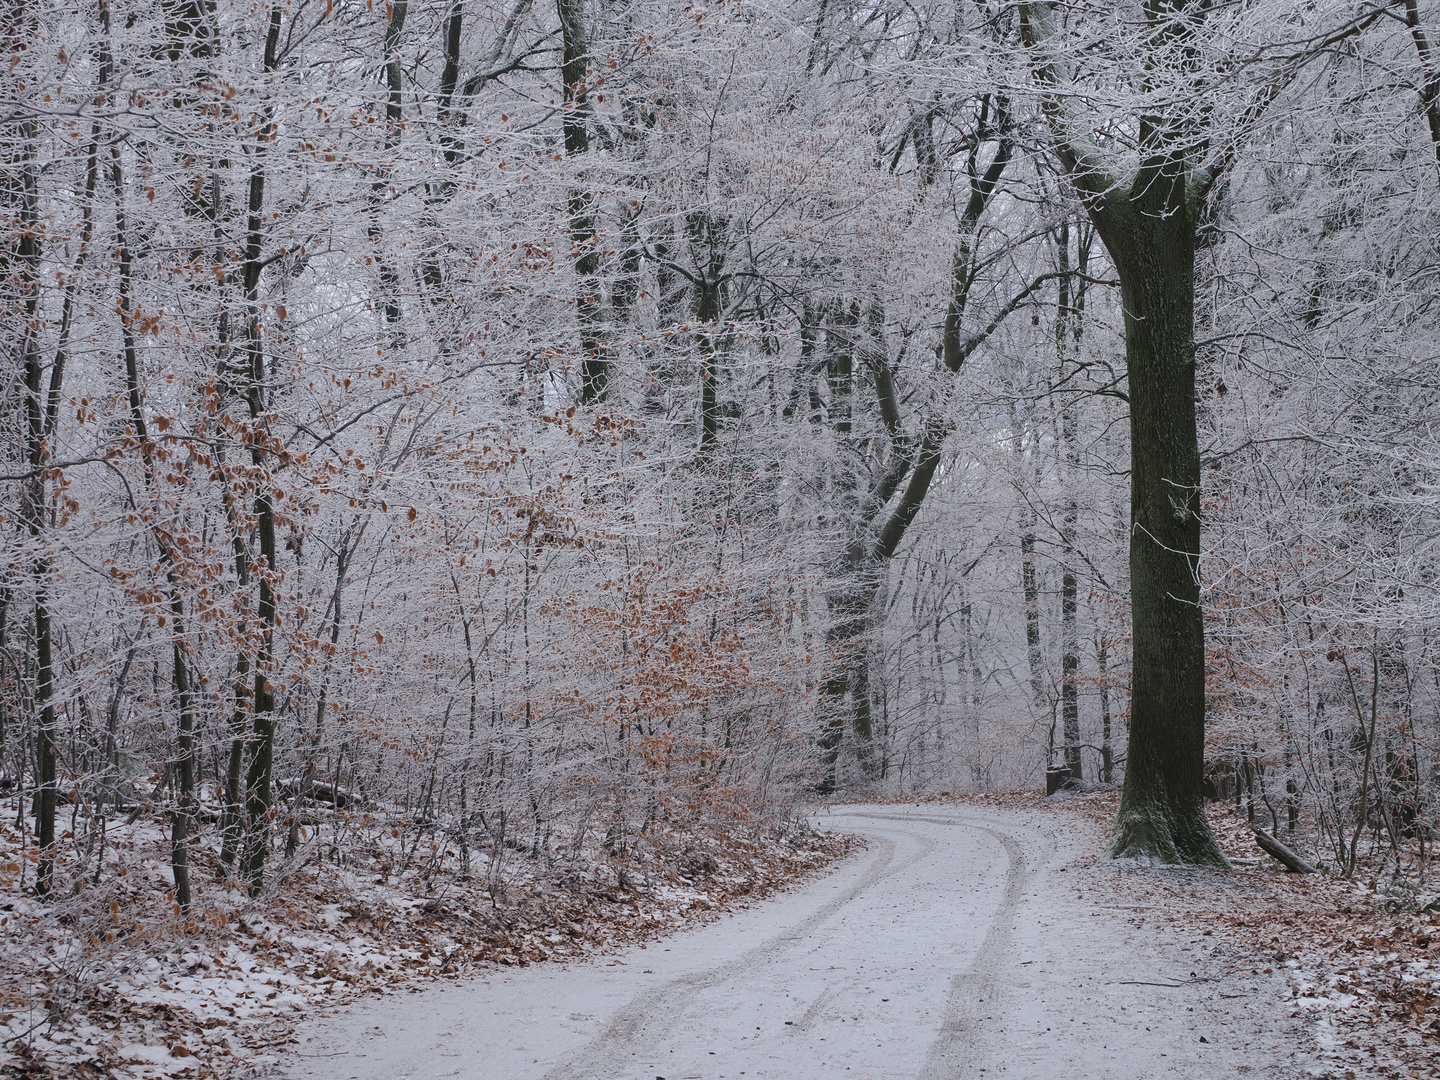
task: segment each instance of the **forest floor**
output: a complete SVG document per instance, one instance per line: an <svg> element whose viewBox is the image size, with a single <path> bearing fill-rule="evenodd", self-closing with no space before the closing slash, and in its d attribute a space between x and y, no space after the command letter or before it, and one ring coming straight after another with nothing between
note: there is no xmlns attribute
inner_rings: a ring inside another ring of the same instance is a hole
<svg viewBox="0 0 1440 1080"><path fill-rule="evenodd" d="M1212 818L1234 870L1149 869L1100 857L1116 801L1111 793L1050 798L1021 793L821 809L815 831L752 840L675 838L673 849L630 873L595 863L575 868L567 887L543 875L515 875L502 895L374 869L294 866L275 897L258 903L212 885L186 926L165 911L164 846L158 827L113 837L110 858L125 861L124 889L41 907L16 873L20 835L0 825L0 1038L8 1038L0 1075L151 1078L238 1076L393 1080L453 1058L438 1074L499 1080L682 1077L895 1077L1000 1074L1017 1077L1136 1075L1440 1078L1440 908L1428 894L1317 875L1288 875L1255 847L1243 819L1213 807ZM108 944L94 914L121 932Z"/></svg>
<svg viewBox="0 0 1440 1080"><path fill-rule="evenodd" d="M347 843L344 867L323 860L324 836L309 835L299 857L272 867L265 896L250 900L233 884L215 883L215 853L200 844L191 852L198 899L183 919L174 901L164 824L155 813L110 823L106 844L87 870L104 863L95 881L72 865L61 878L80 882L47 904L34 897L34 837L21 835L14 799L0 803L0 1078L65 1077L147 1080L238 1076L285 1055L301 1018L365 997L550 961L607 955L680 927L694 925L812 876L853 849L854 838L817 832L802 822L743 836L710 831L650 834L644 856L618 859L588 849L576 858L562 848L544 859L505 849L498 865L477 852L471 881L432 871L424 852L407 852L401 830L357 821L369 835Z"/></svg>
<svg viewBox="0 0 1440 1080"><path fill-rule="evenodd" d="M1434 882L1422 886L1377 880L1362 868L1353 881L1337 875L1290 875L1258 848L1245 818L1218 803L1208 806L1213 829L1233 867L1229 872L1188 869L1117 873L1116 882L1135 902L1136 922L1171 938L1206 943L1212 955L1270 985L1279 998L1270 1004L1291 1020L1302 1020L1312 1062L1306 1071L1312 1076L1350 1080L1357 1078L1440 1078L1440 902ZM1104 838L1115 815L1117 795L1103 794L1071 798L1068 807L1093 823L1096 836Z"/></svg>

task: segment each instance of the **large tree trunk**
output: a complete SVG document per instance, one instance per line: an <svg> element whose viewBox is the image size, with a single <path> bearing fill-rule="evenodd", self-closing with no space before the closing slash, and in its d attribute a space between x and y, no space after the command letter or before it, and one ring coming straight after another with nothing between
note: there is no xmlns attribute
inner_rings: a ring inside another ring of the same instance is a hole
<svg viewBox="0 0 1440 1080"><path fill-rule="evenodd" d="M1197 209L1218 173L1193 167L1185 158L1187 119L1145 114L1137 118L1138 141L1147 156L1128 183L1119 183L1068 94L1073 79L1065 58L1055 50L1058 36L1051 4L1031 3L1020 6L1022 37L1034 53L1037 78L1047 87L1044 108L1057 142L1056 150L1119 274L1124 314L1132 449L1131 589L1133 634L1132 719L1124 788L1109 853L1151 861L1226 864L1203 813L1201 790L1204 745L1205 669L1203 622L1199 601L1199 459L1195 412L1194 267ZM1146 6L1154 47L1170 47L1194 33L1195 22L1178 16L1200 8L1184 0L1177 4Z"/></svg>
<svg viewBox="0 0 1440 1080"><path fill-rule="evenodd" d="M1124 787L1109 853L1151 861L1226 865L1202 809L1205 700L1204 622L1199 604L1200 474L1195 405L1194 336L1194 225L1185 197L1185 173L1173 157L1141 171L1130 192L1117 192L1092 214L1121 279L1130 406L1132 519L1130 551L1133 639L1132 713Z"/></svg>

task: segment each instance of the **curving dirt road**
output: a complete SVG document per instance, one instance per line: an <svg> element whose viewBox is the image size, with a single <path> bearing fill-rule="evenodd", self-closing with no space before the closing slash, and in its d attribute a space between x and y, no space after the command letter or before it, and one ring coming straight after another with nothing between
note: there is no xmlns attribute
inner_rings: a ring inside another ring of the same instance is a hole
<svg viewBox="0 0 1440 1080"><path fill-rule="evenodd" d="M535 967L491 975L465 984L373 1000L304 1028L280 1076L318 1080L398 1080L409 1077L491 1080L806 1080L981 1077L1219 1077L1251 1072L1270 1078L1301 1076L1307 1061L1297 1023L1284 1018L1282 977L1232 969L1215 958L1209 941L1156 941L1134 903L1107 895L1116 869L1096 862L1093 846L1068 835L1053 815L960 807L856 806L826 812L820 824L870 837L869 847L829 875L712 924L595 963Z"/></svg>

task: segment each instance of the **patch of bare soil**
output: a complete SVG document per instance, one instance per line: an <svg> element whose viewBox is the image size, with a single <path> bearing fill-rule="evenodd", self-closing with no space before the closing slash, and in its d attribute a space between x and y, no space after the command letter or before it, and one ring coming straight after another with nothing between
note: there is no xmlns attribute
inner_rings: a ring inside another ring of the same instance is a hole
<svg viewBox="0 0 1440 1080"><path fill-rule="evenodd" d="M504 851L505 865L467 880L403 869L382 836L339 866L318 856L290 862L263 898L251 900L232 887L206 883L187 916L181 917L169 889L165 824L157 819L112 829L99 884L82 875L74 892L46 903L32 895L34 849L11 824L0 824L0 1077L204 1078L242 1075L253 1056L288 1045L302 1016L369 994L416 987L430 979L463 977L485 968L600 955L708 918L811 876L854 849L856 838L820 833L798 823L743 837L714 831L650 836L645 853L617 860L598 852L546 859ZM214 855L193 853L195 881L211 881Z"/></svg>

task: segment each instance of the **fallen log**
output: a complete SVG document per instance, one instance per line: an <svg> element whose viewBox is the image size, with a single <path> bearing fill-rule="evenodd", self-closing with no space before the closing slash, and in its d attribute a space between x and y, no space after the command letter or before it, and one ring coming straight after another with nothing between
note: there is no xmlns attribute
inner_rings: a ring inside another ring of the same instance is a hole
<svg viewBox="0 0 1440 1080"><path fill-rule="evenodd" d="M1252 829L1258 846L1285 866L1289 872L1304 874L1317 873L1317 868L1263 830L1252 825Z"/></svg>

